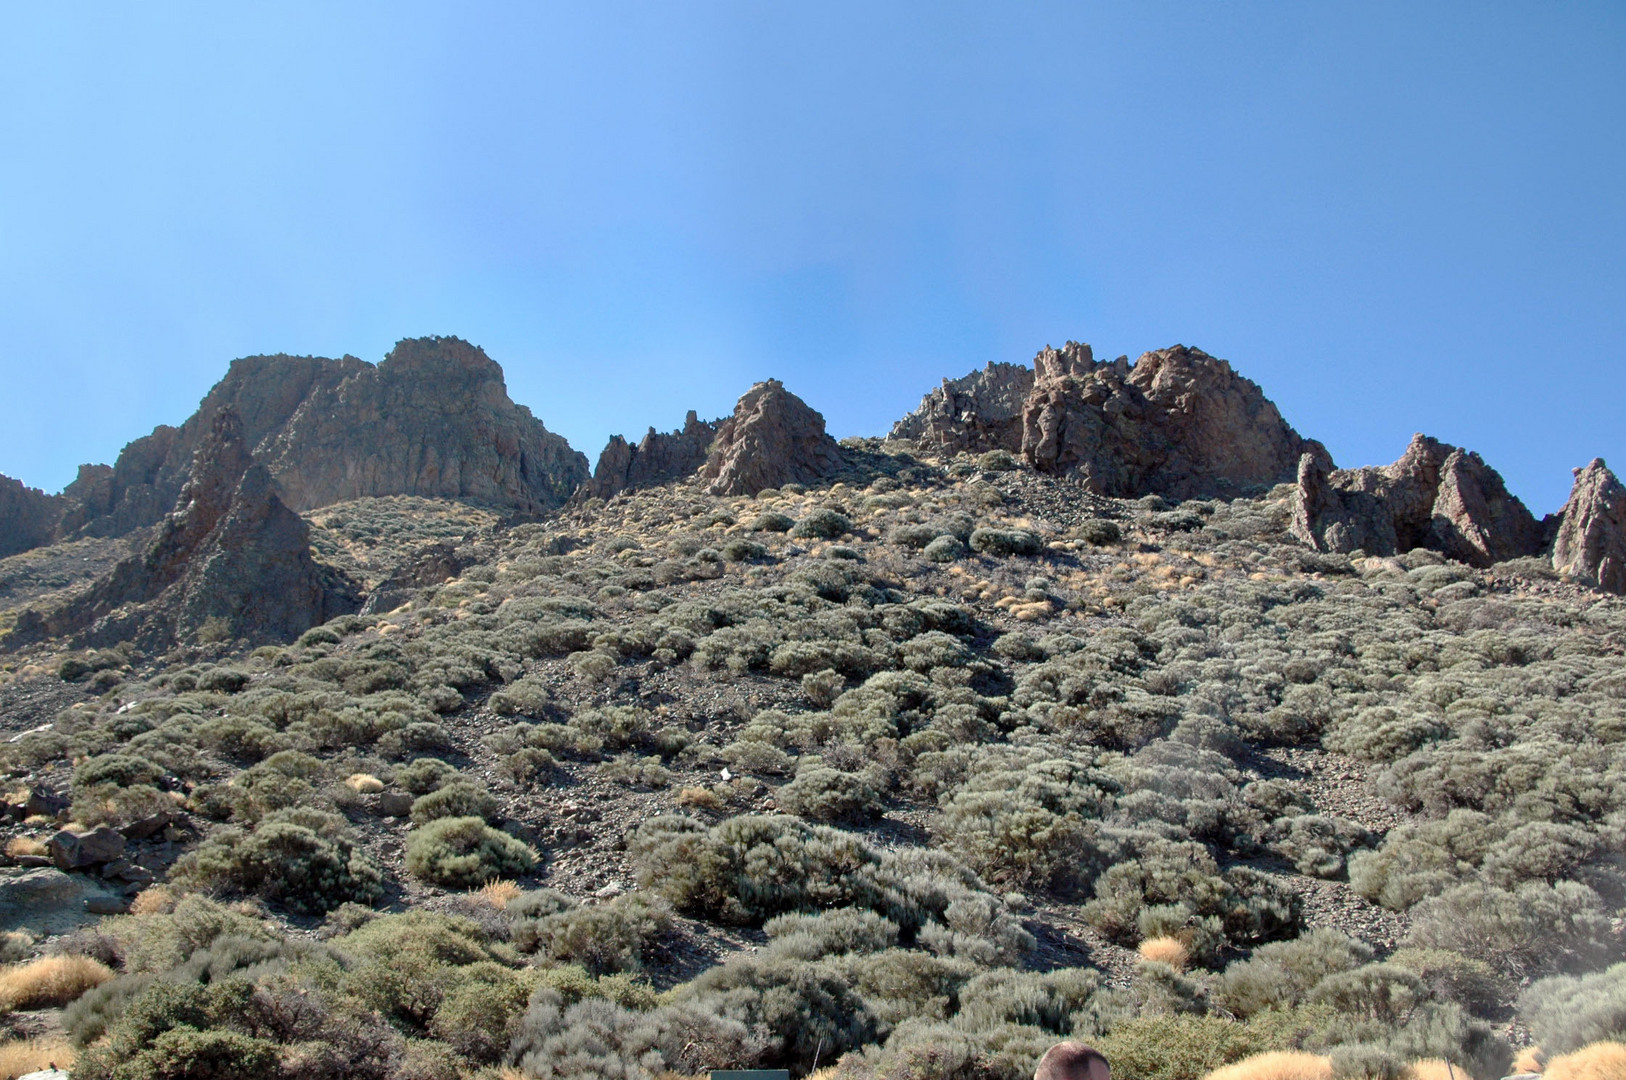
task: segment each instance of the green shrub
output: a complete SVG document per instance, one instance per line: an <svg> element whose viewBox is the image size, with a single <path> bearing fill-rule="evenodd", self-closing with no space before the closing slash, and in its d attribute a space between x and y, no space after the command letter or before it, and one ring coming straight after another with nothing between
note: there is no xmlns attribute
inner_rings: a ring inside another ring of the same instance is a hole
<svg viewBox="0 0 1626 1080"><path fill-rule="evenodd" d="M804 818L824 822L859 822L879 817L885 807L874 788L860 776L819 765L811 767L799 769L795 778L775 793L776 802L783 809Z"/></svg>
<svg viewBox="0 0 1626 1080"><path fill-rule="evenodd" d="M782 533L790 531L795 524L795 520L782 513L771 511L766 511L759 514L748 523L746 527L752 531L763 532L775 532Z"/></svg>
<svg viewBox="0 0 1626 1080"><path fill-rule="evenodd" d="M1036 556L1044 552L1043 544L1039 537L1025 530L1001 529L983 527L975 530L970 534L969 543L971 550L981 554L996 556Z"/></svg>
<svg viewBox="0 0 1626 1080"><path fill-rule="evenodd" d="M1317 928L1293 940L1269 943L1255 949L1249 958L1230 963L1217 981L1214 992L1216 1002L1235 1015L1246 1018L1271 1008L1281 1009L1301 1005L1322 978L1358 967L1371 959L1371 949L1363 943L1331 928Z"/></svg>
<svg viewBox="0 0 1626 1080"><path fill-rule="evenodd" d="M535 854L523 842L489 826L478 817L439 818L411 831L408 836L405 863L408 874L447 888L473 888L500 877L510 877L528 873L536 863Z"/></svg>
<svg viewBox="0 0 1626 1080"><path fill-rule="evenodd" d="M579 906L557 894L542 903L512 905L509 912L513 944L523 952L535 953L552 962L579 965L591 975L642 971L644 951L670 926L670 911L663 899L630 892L606 904Z"/></svg>
<svg viewBox="0 0 1626 1080"><path fill-rule="evenodd" d="M831 508L817 508L803 517L790 531L792 536L800 538L815 538L832 539L843 535L851 531L851 521L843 514Z"/></svg>
<svg viewBox="0 0 1626 1080"><path fill-rule="evenodd" d="M1099 518L1090 518L1081 523L1073 532L1078 538L1096 546L1103 546L1119 542L1122 538L1122 530L1116 522Z"/></svg>
<svg viewBox="0 0 1626 1080"><path fill-rule="evenodd" d="M928 543L922 551L922 555L930 561L940 563L954 562L965 557L968 552L967 545L955 536L939 536Z"/></svg>
<svg viewBox="0 0 1626 1080"><path fill-rule="evenodd" d="M724 559L730 562L747 562L760 560L766 557L768 553L768 549L760 543L741 537L731 539L724 544L720 550Z"/></svg>
<svg viewBox="0 0 1626 1080"><path fill-rule="evenodd" d="M423 825L436 819L478 817L492 823L501 819L498 802L483 785L468 779L459 778L417 798L412 805L410 815L414 825Z"/></svg>
<svg viewBox="0 0 1626 1080"><path fill-rule="evenodd" d="M321 914L347 902L370 904L382 894L382 873L375 863L350 840L343 818L313 810L283 810L264 818L250 834L232 827L218 832L175 864L170 878L179 883L261 896L300 914Z"/></svg>
<svg viewBox="0 0 1626 1080"><path fill-rule="evenodd" d="M1574 977L1554 976L1536 981L1518 999L1518 1012L1543 1050L1550 1056L1565 1054L1596 1041L1626 1041L1626 964L1617 963L1603 971Z"/></svg>
<svg viewBox="0 0 1626 1080"><path fill-rule="evenodd" d="M977 464L980 469L986 472L1006 472L1018 468L1018 461L1008 450L996 449L983 453L977 460Z"/></svg>
<svg viewBox="0 0 1626 1080"><path fill-rule="evenodd" d="M1590 969L1611 954L1611 939L1608 913L1596 892L1579 882L1562 881L1552 885L1531 881L1511 891L1477 882L1466 883L1420 903L1413 911L1411 943L1428 948L1443 948L1478 958L1517 977Z"/></svg>
<svg viewBox="0 0 1626 1080"><path fill-rule="evenodd" d="M446 785L462 779L462 775L455 767L440 759L431 757L424 757L413 760L396 771L394 783L412 794L421 796L433 792Z"/></svg>

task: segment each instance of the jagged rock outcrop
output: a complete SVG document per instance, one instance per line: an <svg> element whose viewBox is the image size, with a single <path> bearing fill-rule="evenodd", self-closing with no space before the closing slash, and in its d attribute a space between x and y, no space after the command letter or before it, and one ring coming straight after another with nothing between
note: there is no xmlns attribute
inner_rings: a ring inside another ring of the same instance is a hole
<svg viewBox="0 0 1626 1080"><path fill-rule="evenodd" d="M311 557L308 525L281 501L268 469L252 460L241 420L233 406L216 410L209 431L197 449L187 484L145 551L118 564L111 574L59 608L24 611L6 644L14 647L47 637L72 636L87 646L133 641L161 648L175 641L230 638L245 643L287 641L304 630L357 607L360 598L346 580Z"/></svg>
<svg viewBox="0 0 1626 1080"><path fill-rule="evenodd" d="M890 434L892 438L909 439L950 453L1004 449L1016 454L1022 447L1024 407L1034 384L1034 371L1020 364L990 362L986 368L955 380L944 379L941 386L925 396L917 410L895 423Z"/></svg>
<svg viewBox="0 0 1626 1080"><path fill-rule="evenodd" d="M1153 493L1175 498L1241 494L1245 489L1291 480L1300 455L1315 444L1297 435L1255 383L1237 375L1227 362L1182 346L1147 353L1131 366L1126 356L1110 362L1096 362L1088 345L1070 341L1062 349L1042 349L1031 368L1002 363L945 384L924 399L919 410L895 424L892 434L949 453L1006 449L1020 454L1039 472L1078 477L1096 494L1130 497Z"/></svg>
<svg viewBox="0 0 1626 1080"><path fill-rule="evenodd" d="M0 557L12 555L49 543L55 539L66 504L62 498L26 486L17 480L0 475Z"/></svg>
<svg viewBox="0 0 1626 1080"><path fill-rule="evenodd" d="M695 410L687 413L683 428L669 433L659 433L652 426L635 447L619 435L612 436L600 456L591 478L583 489L587 496L607 499L621 491L658 486L685 478L706 463L713 440L724 420L700 421Z"/></svg>
<svg viewBox="0 0 1626 1080"><path fill-rule="evenodd" d="M792 482L811 484L834 475L843 465L842 449L826 431L824 418L775 379L757 383L739 400L733 414L721 424L702 471L712 495L753 495L762 489Z"/></svg>
<svg viewBox="0 0 1626 1080"><path fill-rule="evenodd" d="M1561 514L1553 548L1553 564L1556 569L1609 592L1626 595L1626 489L1599 457L1583 469L1576 469L1572 492Z"/></svg>
<svg viewBox="0 0 1626 1080"><path fill-rule="evenodd" d="M587 477L587 460L507 395L501 367L478 348L452 336L403 340L376 366L355 358L260 356L237 360L180 428L164 426L127 446L114 466L86 466L63 493L71 508L63 515L60 534L119 535L162 518L182 490L195 453L218 411L229 406L239 415L247 444L279 485L286 505L301 512L347 499L398 494L466 499L529 516L561 505Z"/></svg>
<svg viewBox="0 0 1626 1080"><path fill-rule="evenodd" d="M1153 493L1177 499L1239 495L1246 489L1291 480L1301 454L1317 445L1297 435L1255 383L1236 374L1228 362L1183 346L1146 353L1132 366L1122 357L1110 363L1095 362L1088 347L1071 342L1065 350L1044 350L1035 361L1037 380L1024 409L1022 456L1039 472L1077 477L1098 494L1124 498Z"/></svg>
<svg viewBox="0 0 1626 1080"><path fill-rule="evenodd" d="M1462 562L1481 566L1542 551L1543 529L1519 500L1508 492L1502 478L1477 455L1418 433L1400 459L1388 466L1335 470L1324 450L1307 451L1300 460L1292 530L1296 537L1318 550L1343 553L1362 550L1371 555L1388 556L1423 546Z"/></svg>

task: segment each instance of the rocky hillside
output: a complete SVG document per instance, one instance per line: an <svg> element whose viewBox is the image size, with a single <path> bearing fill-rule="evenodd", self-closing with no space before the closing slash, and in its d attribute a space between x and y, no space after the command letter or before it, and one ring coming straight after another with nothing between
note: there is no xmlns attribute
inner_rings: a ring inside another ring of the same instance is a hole
<svg viewBox="0 0 1626 1080"><path fill-rule="evenodd" d="M1249 1076L1491 1078L1545 1062L1554 1080L1626 1030L1626 600L1618 596L1626 491L1600 461L1582 470L1563 514L1537 523L1476 455L1420 437L1393 466L1340 471L1224 362L1181 348L1104 366L1071 345L1022 378L1010 364L947 385L888 439L831 441L819 414L772 379L749 389L730 417L607 449L601 486L523 524L488 506L412 495L366 496L294 513L245 415L218 409L164 518L126 540L81 539L0 559L5 862L0 871L5 1031L85 1076L652 1078L752 1065L859 1078L1025 1080L1043 1049L1069 1035L1102 1047L1118 1080L1196 1080L1235 1062ZM1264 1072L1263 1053L1292 1053L1299 1073ZM1105 487L1157 482L1204 498Z"/></svg>

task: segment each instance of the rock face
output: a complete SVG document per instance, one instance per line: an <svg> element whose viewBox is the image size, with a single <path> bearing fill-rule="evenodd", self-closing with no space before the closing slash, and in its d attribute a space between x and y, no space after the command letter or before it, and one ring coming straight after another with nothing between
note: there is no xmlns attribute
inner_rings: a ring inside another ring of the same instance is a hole
<svg viewBox="0 0 1626 1080"><path fill-rule="evenodd" d="M792 482L811 484L834 475L844 463L840 446L827 434L823 416L785 389L781 381L770 379L756 384L738 401L735 411L719 428L702 471L710 492L719 495L752 495L765 488Z"/></svg>
<svg viewBox="0 0 1626 1080"><path fill-rule="evenodd" d="M233 638L251 642L285 641L312 626L356 607L359 599L349 584L332 571L318 566L310 555L308 525L280 500L267 468L253 461L237 411L228 405L215 412L209 432L196 451L188 482L145 551L120 563L110 575L58 609L24 611L7 643L15 644L72 633L91 646L131 640L154 646L203 637Z"/></svg>
<svg viewBox="0 0 1626 1080"><path fill-rule="evenodd" d="M658 486L688 477L706 463L713 439L725 421L702 422L692 409L687 414L683 428L669 433L659 433L652 427L635 447L619 435L612 436L599 458L591 478L583 489L587 495L606 499L621 491Z"/></svg>
<svg viewBox="0 0 1626 1080"><path fill-rule="evenodd" d="M237 411L248 447L279 484L285 504L301 512L351 498L400 494L467 499L529 516L560 505L587 477L587 460L508 397L501 368L476 347L451 336L403 340L376 366L355 358L263 356L238 359L181 428L163 426L127 446L114 466L84 466L64 495L71 508L63 515L60 534L116 535L158 521L174 503L215 414L227 406Z"/></svg>
<svg viewBox="0 0 1626 1080"><path fill-rule="evenodd" d="M1062 349L1046 348L1036 356L1033 369L1002 363L944 385L926 397L918 410L895 425L892 434L947 452L1005 449L1019 453L1039 472L1078 477L1096 494L1126 498L1153 493L1175 498L1236 495L1248 488L1291 480L1300 455L1317 444L1298 436L1254 383L1236 374L1227 362L1182 346L1146 353L1132 366L1126 358L1097 363L1088 345L1069 341Z"/></svg>
<svg viewBox="0 0 1626 1080"><path fill-rule="evenodd" d="M1423 546L1477 567L1540 552L1543 546L1542 528L1519 500L1508 492L1501 477L1477 455L1418 434L1398 461L1388 466L1335 471L1324 450L1307 452L1300 458L1292 531L1299 539L1321 551L1347 553L1360 549L1371 555L1388 556Z"/></svg>
<svg viewBox="0 0 1626 1080"><path fill-rule="evenodd" d="M944 379L941 386L924 397L919 408L893 425L892 438L909 439L951 453L1004 449L1014 453L1021 451L1025 405L1034 383L1034 370L1018 364L990 362L986 368L955 380Z"/></svg>
<svg viewBox="0 0 1626 1080"><path fill-rule="evenodd" d="M50 543L55 539L66 504L64 499L24 485L20 481L0 475L0 558Z"/></svg>
<svg viewBox="0 0 1626 1080"><path fill-rule="evenodd" d="M1562 512L1553 550L1553 563L1555 568L1612 593L1626 594L1626 489L1601 459L1594 459L1586 468L1575 470L1575 480L1570 497Z"/></svg>
<svg viewBox="0 0 1626 1080"><path fill-rule="evenodd" d="M1227 362L1182 346L1146 353L1131 367L1124 357L1110 363L1095 363L1087 347L1070 344L1067 350L1042 352L1036 362L1037 380L1025 409L1022 455L1040 472L1078 476L1095 493L1123 498L1154 493L1177 499L1241 494L1244 490L1291 479L1300 455L1315 446L1288 426L1256 384L1236 374Z"/></svg>

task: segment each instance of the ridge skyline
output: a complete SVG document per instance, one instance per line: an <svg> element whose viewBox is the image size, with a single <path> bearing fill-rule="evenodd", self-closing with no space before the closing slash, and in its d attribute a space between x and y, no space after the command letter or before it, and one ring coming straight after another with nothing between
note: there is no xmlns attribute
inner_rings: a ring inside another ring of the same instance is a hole
<svg viewBox="0 0 1626 1080"><path fill-rule="evenodd" d="M492 356L500 369L502 380L515 404L529 410L552 434L565 439L571 450L587 456L591 467L610 440L620 436L635 445L647 429L661 434L682 427L684 413L693 410L704 420L728 416L738 395L749 387L775 377L824 416L833 437L884 438L898 420L912 413L930 393L942 385L987 369L990 365L1009 364L1033 370L1034 359L991 359L964 372L939 374L929 387L917 389L879 430L853 430L853 411L843 396L826 387L835 400L825 400L807 391L792 377L782 377L766 365L759 365L762 373L740 384L724 385L720 374L693 387L701 392L672 404L667 415L630 424L621 430L611 430L600 436L580 434L585 427L564 411L528 401L516 392L515 369ZM1513 478L1525 474L1528 489L1530 470L1522 459L1500 460L1470 443L1453 438L1448 429L1439 431L1420 421L1412 423L1407 411L1394 410L1406 418L1388 427L1408 429L1392 450L1371 460L1358 460L1340 451L1338 443L1316 430L1294 422L1292 410L1283 404L1265 379L1254 378L1245 362L1241 365L1220 353L1208 354L1228 362L1244 378L1256 383L1294 429L1326 446L1338 468L1385 464L1399 457L1414 435L1422 434L1478 452L1506 480L1508 489L1539 517L1559 511L1567 500L1573 475L1594 458L1612 459L1610 454L1601 449L1587 453L1584 459L1562 470L1560 476L1541 475L1538 490L1558 492L1547 503L1531 498ZM71 467L75 470L86 464L112 464L124 447L163 426L176 426L194 413L226 376L218 374L182 417L159 418L122 443L106 458L86 460L82 455ZM226 367L243 360L284 358L358 361L376 369L380 360L366 360L347 351L337 355L253 352L233 359ZM56 495L72 483L72 476L55 488L0 466L0 475L20 480L24 486ZM483 346L457 334L441 335L414 335L397 339L396 343L442 339L466 342L489 357ZM1100 350L1100 357L1126 358L1131 366L1155 350L1143 350L1137 354ZM523 369L520 385L536 383L533 370ZM1206 352L1201 346L1178 342L1159 349L1188 347ZM896 374L880 380L886 385L899 382ZM1049 342L1034 355L1041 355L1052 347ZM839 418L847 416L849 426L844 427ZM615 400L616 394L605 394L604 400ZM876 413L881 407L872 403L869 410ZM715 408L705 404L715 399Z"/></svg>

